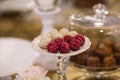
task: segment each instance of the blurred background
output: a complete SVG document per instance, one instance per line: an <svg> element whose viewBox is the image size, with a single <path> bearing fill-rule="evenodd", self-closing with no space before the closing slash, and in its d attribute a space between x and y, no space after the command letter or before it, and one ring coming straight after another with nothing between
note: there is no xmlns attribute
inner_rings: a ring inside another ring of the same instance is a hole
<svg viewBox="0 0 120 80"><path fill-rule="evenodd" d="M33 0L0 0L0 37L17 37L26 39L31 40L33 40L33 38L41 33L42 26L40 17L36 14L34 13L33 9L34 9L36 5ZM59 17L55 20L54 27L59 29L65 26L66 26L70 16L74 13L79 12L85 9L92 9L93 5L98 3L102 3L106 5L107 6L109 10L117 12L119 15L120 11L119 6L120 5L120 1L118 0L62 0L62 1L59 6L61 7L61 12L59 13Z"/></svg>

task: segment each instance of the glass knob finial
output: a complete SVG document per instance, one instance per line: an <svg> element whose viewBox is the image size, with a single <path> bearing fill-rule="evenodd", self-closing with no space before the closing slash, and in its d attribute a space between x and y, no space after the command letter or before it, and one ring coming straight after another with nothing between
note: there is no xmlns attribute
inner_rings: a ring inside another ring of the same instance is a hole
<svg viewBox="0 0 120 80"><path fill-rule="evenodd" d="M97 16L97 14L100 15L104 15L108 14L108 12L106 6L103 4L98 4L93 6L94 11L96 14Z"/></svg>
<svg viewBox="0 0 120 80"><path fill-rule="evenodd" d="M104 20L106 16L108 13L108 11L105 5L103 4L97 4L93 6L93 9L95 13L96 21L99 22L104 22Z"/></svg>

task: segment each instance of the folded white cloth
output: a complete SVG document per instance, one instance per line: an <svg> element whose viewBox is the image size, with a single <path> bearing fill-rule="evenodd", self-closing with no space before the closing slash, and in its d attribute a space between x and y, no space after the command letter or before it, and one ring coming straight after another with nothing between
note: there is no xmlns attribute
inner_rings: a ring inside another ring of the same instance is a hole
<svg viewBox="0 0 120 80"><path fill-rule="evenodd" d="M7 37L5 38L0 38L0 77L8 76L18 72L22 69L24 69L24 67L28 66L33 64L33 61L37 58L39 54L37 53L36 52L32 47L31 44L31 42L23 39L17 38L13 38Z"/></svg>

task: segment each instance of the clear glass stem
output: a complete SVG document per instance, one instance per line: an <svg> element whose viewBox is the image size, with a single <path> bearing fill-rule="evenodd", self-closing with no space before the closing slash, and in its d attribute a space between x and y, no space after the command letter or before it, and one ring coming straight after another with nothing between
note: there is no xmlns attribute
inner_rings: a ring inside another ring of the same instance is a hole
<svg viewBox="0 0 120 80"><path fill-rule="evenodd" d="M58 80L68 80L66 79L66 75L68 64L67 59L64 57L59 56L57 62L57 70L58 76Z"/></svg>

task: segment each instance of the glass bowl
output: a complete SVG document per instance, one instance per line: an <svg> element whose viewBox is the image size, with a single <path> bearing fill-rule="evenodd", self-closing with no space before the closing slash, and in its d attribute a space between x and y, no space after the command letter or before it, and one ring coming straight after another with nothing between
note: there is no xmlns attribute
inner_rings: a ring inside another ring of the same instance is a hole
<svg viewBox="0 0 120 80"><path fill-rule="evenodd" d="M90 49L85 52L81 54L79 54L75 56L71 57L71 62L75 64L74 65L80 68L80 69L83 68L88 72L90 73L94 73L94 75L101 74L98 76L102 76L101 75L115 72L119 70L120 62L120 28L119 26L120 20L119 16L114 13L107 10L105 5L101 4L98 4L93 7L93 11L86 10L88 11L82 13L78 13L71 16L70 21L68 28L70 30L74 30L81 34L88 36L90 39L92 44L91 45ZM101 80L103 79L99 79L94 78L92 79L89 80ZM111 80L110 78L109 80Z"/></svg>
<svg viewBox="0 0 120 80"><path fill-rule="evenodd" d="M76 80L120 80L120 75L119 77L120 72L118 71L120 71L119 66L109 67L109 69L115 69L113 70L106 71L106 68L104 67L92 67L75 64L74 62L71 62L71 68L72 68L77 71L81 72L81 74L73 79ZM102 71L93 71L93 69L97 69Z"/></svg>

